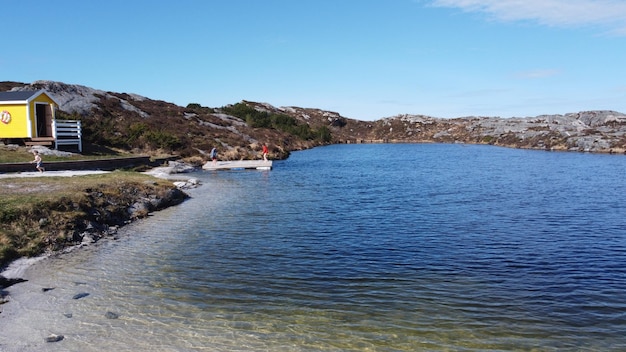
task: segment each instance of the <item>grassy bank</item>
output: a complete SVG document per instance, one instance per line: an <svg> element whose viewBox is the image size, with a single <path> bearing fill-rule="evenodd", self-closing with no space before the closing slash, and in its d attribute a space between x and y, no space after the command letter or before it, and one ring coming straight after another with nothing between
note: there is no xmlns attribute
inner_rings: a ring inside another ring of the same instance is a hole
<svg viewBox="0 0 626 352"><path fill-rule="evenodd" d="M79 243L85 234L97 236L107 232L110 227L122 225L136 218L146 216L149 212L182 202L187 197L169 181L138 173L117 171L113 173L73 177L10 178L2 179L0 190L0 268L18 257L39 255L48 250L57 250L69 245Z"/></svg>

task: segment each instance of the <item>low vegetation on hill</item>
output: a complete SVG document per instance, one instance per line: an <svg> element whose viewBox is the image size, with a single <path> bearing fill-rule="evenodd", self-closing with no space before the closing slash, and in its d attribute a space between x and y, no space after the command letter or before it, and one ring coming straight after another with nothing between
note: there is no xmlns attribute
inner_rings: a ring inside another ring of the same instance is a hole
<svg viewBox="0 0 626 352"><path fill-rule="evenodd" d="M93 150L105 148L139 154L157 155L171 154L186 158L200 158L205 160L213 147L217 147L221 159L256 159L261 157L262 144L267 143L272 159L285 159L291 151L304 149L332 142L328 128L321 125L315 127L286 113L257 109L252 105L243 102L219 108L204 107L194 102L183 107L170 103L124 93L105 92L85 87L54 82L43 81L30 84L11 82L0 82L0 90L46 90L60 105L56 115L58 119L82 120L84 150L88 153Z"/></svg>

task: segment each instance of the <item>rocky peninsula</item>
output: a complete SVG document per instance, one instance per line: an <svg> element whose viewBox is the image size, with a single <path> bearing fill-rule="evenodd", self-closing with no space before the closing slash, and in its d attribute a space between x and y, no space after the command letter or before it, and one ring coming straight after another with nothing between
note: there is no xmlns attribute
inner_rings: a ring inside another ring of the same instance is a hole
<svg viewBox="0 0 626 352"><path fill-rule="evenodd" d="M45 197L29 204L3 207L0 213L3 221L0 227L3 243L0 255L0 270L16 258L57 253L65 249L89 245L105 238L115 239L118 228L135 220L146 217L151 213L183 202L188 196L183 189L197 185L197 181L193 178L177 177L173 178L172 173L189 170L192 166L183 166L179 163L173 163L168 167L162 167L151 170L145 174L133 172L118 172L106 173L94 172L95 176L70 177L75 174L71 172L59 172L52 175L35 173L31 176L53 176L51 177L21 177L17 174L10 178L2 178L7 201L27 199L35 194L46 192L54 194L51 198ZM16 277L7 278L0 276L0 298L4 295L2 289L21 281Z"/></svg>

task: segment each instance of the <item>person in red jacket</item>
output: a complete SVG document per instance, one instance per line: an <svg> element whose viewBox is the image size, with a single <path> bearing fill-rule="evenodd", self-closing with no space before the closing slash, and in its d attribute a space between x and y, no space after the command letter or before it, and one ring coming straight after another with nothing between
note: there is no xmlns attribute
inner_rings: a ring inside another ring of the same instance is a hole
<svg viewBox="0 0 626 352"><path fill-rule="evenodd" d="M268 148L266 144L264 142L262 148L262 153L264 161L268 161L267 157L268 155Z"/></svg>

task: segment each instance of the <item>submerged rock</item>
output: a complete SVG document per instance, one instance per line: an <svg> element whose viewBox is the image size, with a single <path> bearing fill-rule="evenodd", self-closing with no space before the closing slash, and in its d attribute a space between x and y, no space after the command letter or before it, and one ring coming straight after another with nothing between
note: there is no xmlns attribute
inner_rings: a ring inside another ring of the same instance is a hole
<svg viewBox="0 0 626 352"><path fill-rule="evenodd" d="M108 311L107 313L106 311L105 317L109 319L118 319L119 317L119 315L115 313Z"/></svg>
<svg viewBox="0 0 626 352"><path fill-rule="evenodd" d="M64 339L64 337L65 336L61 335L52 334L45 338L45 342L51 343L54 342L58 342Z"/></svg>
<svg viewBox="0 0 626 352"><path fill-rule="evenodd" d="M177 188L185 190L186 189L196 188L199 184L198 180L194 178L190 178L190 179L183 181L176 181L172 183L177 187Z"/></svg>
<svg viewBox="0 0 626 352"><path fill-rule="evenodd" d="M78 299L83 298L90 295L89 293L83 292L84 293L79 293L73 296L72 298L74 299Z"/></svg>
<svg viewBox="0 0 626 352"><path fill-rule="evenodd" d="M18 283L27 281L27 280L20 278L5 278L4 276L0 276L0 289L8 287Z"/></svg>

